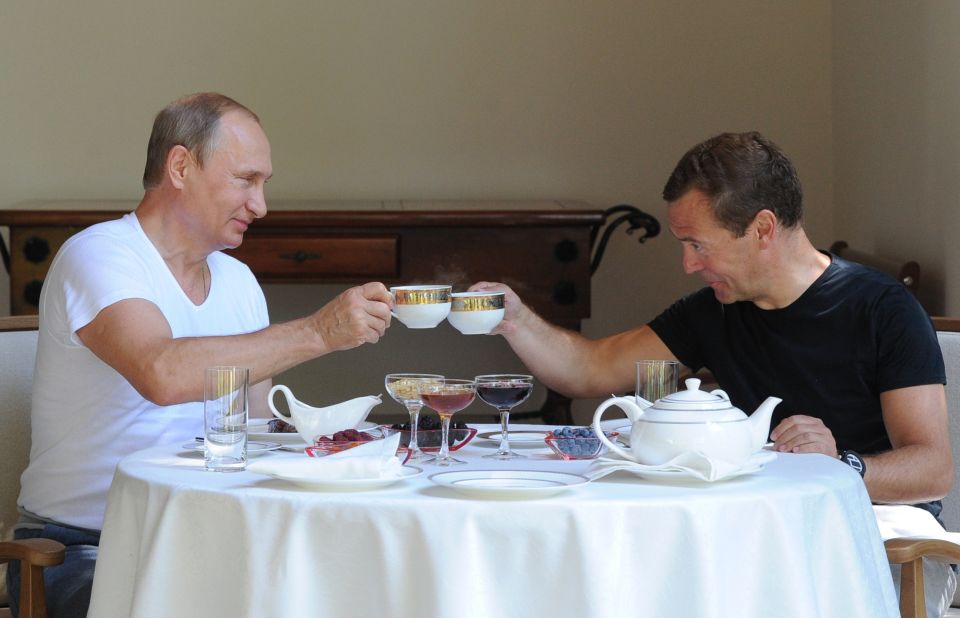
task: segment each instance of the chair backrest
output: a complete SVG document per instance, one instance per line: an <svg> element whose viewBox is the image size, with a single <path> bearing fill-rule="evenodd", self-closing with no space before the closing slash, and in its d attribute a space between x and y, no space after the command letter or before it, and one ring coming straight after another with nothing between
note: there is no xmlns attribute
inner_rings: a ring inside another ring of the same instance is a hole
<svg viewBox="0 0 960 618"><path fill-rule="evenodd" d="M838 240L831 245L830 252L850 261L856 262L885 272L902 282L914 295L918 294L920 274L920 265L914 260L903 262L871 254L851 248L846 241Z"/></svg>
<svg viewBox="0 0 960 618"><path fill-rule="evenodd" d="M945 363L947 380L946 387L946 394L948 406L949 428L951 443L954 456L955 480L953 487L943 501L944 508L941 516L948 530L954 532L960 532L960 318L933 317L933 321L937 331L938 338Z"/></svg>
<svg viewBox="0 0 960 618"><path fill-rule="evenodd" d="M0 540L9 540L18 517L16 504L20 487L20 475L28 463L30 446L30 417L32 389L38 332L36 316L19 316L15 317L0 317ZM0 604L6 599L5 578L6 565L0 565Z"/></svg>

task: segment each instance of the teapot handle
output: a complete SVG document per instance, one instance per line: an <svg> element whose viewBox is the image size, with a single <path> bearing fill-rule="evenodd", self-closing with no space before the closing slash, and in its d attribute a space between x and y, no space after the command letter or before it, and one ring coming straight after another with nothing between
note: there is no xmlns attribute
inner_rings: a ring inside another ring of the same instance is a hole
<svg viewBox="0 0 960 618"><path fill-rule="evenodd" d="M611 406L617 406L626 411L625 406L631 406L638 408L631 398L625 397L613 397L603 402L596 410L594 416L592 426L597 436L604 445L609 449L625 459L631 461L636 461L634 457L627 451L616 445L610 440L606 436L600 424L603 413ZM634 415L631 414L631 420Z"/></svg>
<svg viewBox="0 0 960 618"><path fill-rule="evenodd" d="M268 394L267 401L269 407L274 416L288 423L293 424L292 413L296 400L289 388L284 385L274 385L270 390ZM286 399L288 407L291 411L291 415L284 415L274 406L274 395L277 391L281 391L284 395Z"/></svg>
<svg viewBox="0 0 960 618"><path fill-rule="evenodd" d="M730 398L728 394L722 389L718 389L711 390L710 393L712 395L716 395L728 400L730 400Z"/></svg>

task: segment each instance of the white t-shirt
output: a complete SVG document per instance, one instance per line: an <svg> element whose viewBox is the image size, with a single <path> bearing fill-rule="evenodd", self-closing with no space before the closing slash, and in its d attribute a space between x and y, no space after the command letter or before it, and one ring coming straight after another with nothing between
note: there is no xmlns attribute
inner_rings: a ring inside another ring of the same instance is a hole
<svg viewBox="0 0 960 618"><path fill-rule="evenodd" d="M66 241L54 259L43 286L39 307L40 324L32 407L32 440L30 462L22 476L19 506L40 517L78 527L101 530L107 495L117 461L133 451L160 444L192 441L203 432L202 403L196 402L161 407L144 399L121 375L90 352L76 336L76 331L91 322L103 308L124 299L141 298L154 303L166 317L174 337L229 335L258 331L270 324L265 299L256 279L246 265L218 251L207 257L212 280L207 300L197 307L186 295L145 233L133 212L119 219L91 226Z"/></svg>

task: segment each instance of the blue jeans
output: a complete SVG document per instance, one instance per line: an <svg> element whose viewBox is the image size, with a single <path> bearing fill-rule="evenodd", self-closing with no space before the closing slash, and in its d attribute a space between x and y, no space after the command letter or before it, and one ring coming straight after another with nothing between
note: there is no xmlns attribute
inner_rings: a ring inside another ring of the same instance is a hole
<svg viewBox="0 0 960 618"><path fill-rule="evenodd" d="M42 529L23 528L15 530L13 538L20 539L41 537L58 541L66 545L64 562L59 565L45 568L43 573L48 618L85 618L89 606L95 563L97 557L100 533L52 524L45 524ZM21 577L19 562L9 562L7 580L10 608L14 618L18 616L19 594Z"/></svg>

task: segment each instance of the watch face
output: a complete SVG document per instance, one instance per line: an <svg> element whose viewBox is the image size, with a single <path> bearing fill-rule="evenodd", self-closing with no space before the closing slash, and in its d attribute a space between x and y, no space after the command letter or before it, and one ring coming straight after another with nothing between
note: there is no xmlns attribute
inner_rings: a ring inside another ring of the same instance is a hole
<svg viewBox="0 0 960 618"><path fill-rule="evenodd" d="M852 451L845 451L841 456L842 461L843 461L849 465L854 469L863 477L865 472L865 464L861 457L856 453Z"/></svg>

